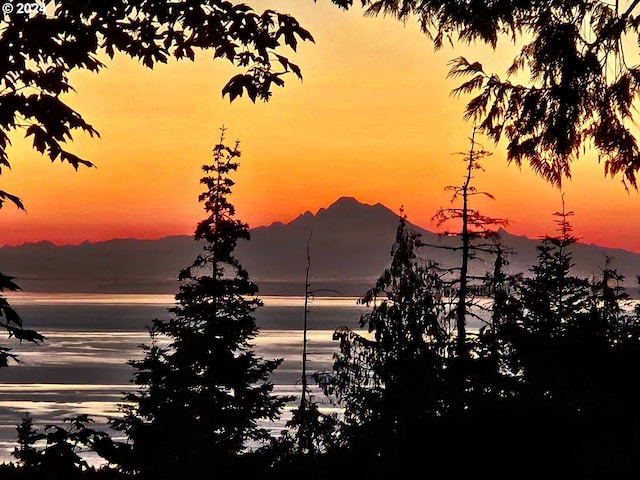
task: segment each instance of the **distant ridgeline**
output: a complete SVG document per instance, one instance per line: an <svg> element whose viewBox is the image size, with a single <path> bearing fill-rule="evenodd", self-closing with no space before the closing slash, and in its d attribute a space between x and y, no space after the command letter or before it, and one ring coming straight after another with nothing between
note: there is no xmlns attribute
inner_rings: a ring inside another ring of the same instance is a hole
<svg viewBox="0 0 640 480"><path fill-rule="evenodd" d="M311 279L313 289L331 289L347 296L360 296L390 261L390 247L393 243L399 217L382 204L370 205L345 197L314 214L306 212L287 224L278 222L266 227L258 227L251 230L252 239L238 246L237 256L259 287L261 295L303 295L306 264L306 246L310 233ZM171 236L155 240L118 239L94 243L85 242L75 246L56 246L48 241L14 247L7 246L0 248L0 266L3 273L17 277L24 291L44 292L131 293L175 293L177 273L199 253L201 247L189 236ZM632 297L638 297L636 276L640 273L640 254L622 250L583 244L572 246L575 276L589 277L601 274L607 256L612 258L612 267L626 277L624 283ZM536 261L538 240L512 235L501 229L500 241L514 252L509 258L508 273L525 273ZM419 249L421 256L435 261L445 267L459 264L458 252L426 246ZM413 226L421 235L422 242L429 245L456 246L456 238L444 238L435 233ZM492 259L488 257L472 264L472 275L483 275L492 269Z"/></svg>

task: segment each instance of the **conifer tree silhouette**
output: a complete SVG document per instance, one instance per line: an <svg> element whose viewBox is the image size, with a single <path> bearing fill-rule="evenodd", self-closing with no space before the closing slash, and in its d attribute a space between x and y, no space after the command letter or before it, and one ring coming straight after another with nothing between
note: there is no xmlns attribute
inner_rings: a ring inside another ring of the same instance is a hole
<svg viewBox="0 0 640 480"><path fill-rule="evenodd" d="M39 453L35 446L37 442L45 438L43 434L37 432L33 425L33 419L27 412L22 418L21 422L17 426L17 445L12 454L23 468L32 469L38 465L39 461Z"/></svg>
<svg viewBox="0 0 640 480"><path fill-rule="evenodd" d="M224 144L224 127L219 141L213 150L213 164L203 166L204 176L200 182L207 188L199 197L208 216L196 227L195 239L204 242L203 253L194 260L193 264L180 272L179 279L182 283L176 296L177 306L169 310L174 317L167 321L153 321L152 344L145 348L145 358L130 362L136 368L135 381L140 390L125 396L130 407L124 407L125 418L113 426L126 432L132 447L131 464L123 467L138 472L143 479L198 479L203 472L223 478L233 474L245 479L239 456L249 443L269 440L268 430L257 425L261 420L273 420L279 416L285 400L272 394L273 385L267 379L282 360L263 360L255 354L251 342L259 332L252 313L262 304L256 296L257 288L233 254L238 241L249 239L248 225L234 218L235 210L229 199L234 181L229 177L238 167L238 142L231 148Z"/></svg>
<svg viewBox="0 0 640 480"><path fill-rule="evenodd" d="M391 475L394 467L400 467L397 458L406 455L405 449L416 439L422 436L421 425L426 418L445 413L448 408L447 402L446 358L450 345L442 294L440 272L430 263L417 258L415 250L420 241L419 235L408 227L402 214L398 227L389 265L372 288L358 302L372 307L370 312L361 317L359 326L366 327L371 336L364 336L345 326L335 330L334 339L340 341L340 352L335 355L333 381L325 384L325 392L338 398L344 406L344 421L341 434L350 451L377 474Z"/></svg>
<svg viewBox="0 0 640 480"><path fill-rule="evenodd" d="M562 195L562 210L554 213L558 234L554 236L545 236L538 248L538 263L531 268L532 276L523 280L520 294L524 309L523 320L531 331L551 337L562 332L565 325L580 321L580 316L586 312L590 290L588 280L572 275L571 270L573 265L571 248L579 239L573 235L569 219L575 214L571 211L566 211L564 195Z"/></svg>
<svg viewBox="0 0 640 480"><path fill-rule="evenodd" d="M441 235L459 237L459 244L453 247L441 246L436 247L452 250L460 253L460 266L447 268L453 274L448 286L455 294L455 305L454 309L456 346L455 353L457 360L453 366L458 385L458 397L455 408L459 411L463 411L466 386L466 377L469 373L472 345L468 343L467 330L468 317L475 314L470 310L476 305L470 282L474 280L482 280L482 278L472 276L470 270L471 262L476 259L481 252L495 254L499 248L496 228L507 224L506 220L486 216L477 209L472 207L472 199L479 196L494 198L490 193L478 190L472 183L476 171L482 170L480 160L491 153L478 147L476 139L477 128L473 127L468 153L460 153L466 165L463 184L444 187L453 192L451 200L454 206L439 209L433 217L439 226L453 222L458 224L453 230L444 231Z"/></svg>
<svg viewBox="0 0 640 480"><path fill-rule="evenodd" d="M522 450L544 460L538 467L541 471L554 467L557 474L567 474L582 478L586 475L625 475L634 470L632 464L640 449L637 433L640 423L640 411L635 400L640 393L640 386L632 380L640 360L640 317L629 308L623 309L626 295L618 282L623 280L611 266L611 259L606 259L601 278L591 281L573 274L572 248L576 241L569 219L574 213L566 210L562 195L562 210L554 214L558 235L544 237L538 249L538 261L530 270L532 275L523 278L497 331L504 359L503 372L505 378L518 378L505 393L512 412L517 412L509 422L520 427L511 434Z"/></svg>

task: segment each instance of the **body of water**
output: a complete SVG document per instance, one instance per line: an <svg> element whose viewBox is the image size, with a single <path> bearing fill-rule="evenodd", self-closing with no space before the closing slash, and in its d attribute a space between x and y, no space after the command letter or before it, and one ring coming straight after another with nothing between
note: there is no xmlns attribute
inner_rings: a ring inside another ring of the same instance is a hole
<svg viewBox="0 0 640 480"><path fill-rule="evenodd" d="M16 426L27 411L37 427L52 424L62 425L64 418L84 413L91 414L98 428L106 428L108 419L120 415L118 406L125 392L136 388L130 383L134 371L126 361L142 357L140 345L149 341L147 328L154 319L169 319L168 308L174 306L174 296L151 294L44 294L22 293L10 295L10 302L22 317L26 328L35 329L47 339L40 345L8 339L1 343L19 356L20 364L0 369L0 461L12 461L11 452L15 446ZM283 358L283 362L272 376L275 393L282 395L296 395L299 400L304 306L304 297L268 297L261 297L265 305L254 312L261 331L253 342L259 355L266 359ZM343 325L358 331L359 317L370 309L357 303L356 298L313 298L308 304L308 372L329 371L338 345L332 338L334 330ZM276 434L283 429L289 410L297 404L298 400L291 403L278 422L266 425ZM325 411L337 410L336 406L330 404L317 387L311 386L316 399ZM468 325L471 332L482 324L474 320ZM87 455L87 460L97 465L100 459Z"/></svg>
<svg viewBox="0 0 640 480"><path fill-rule="evenodd" d="M130 382L134 370L126 362L142 355L139 345L149 341L147 327L155 319L169 319L168 308L174 305L173 295L152 295L119 294L113 295L76 294L43 294L23 293L10 295L10 302L22 317L26 328L34 329L45 336L45 342L39 345L9 339L1 343L19 356L20 364L0 369L0 462L13 460L10 454L15 446L16 427L24 413L29 412L36 425L62 424L64 418L85 412L95 418L98 427L105 426L108 418L120 415L118 407L124 392L136 388ZM304 305L304 297L262 297L264 305L254 313L261 332L254 341L258 354L266 359L283 358L283 362L272 377L277 395L299 395ZM369 309L356 303L356 298L315 298L309 301L308 326L308 372L331 370L333 352L337 351L337 343L332 340L333 331L343 324L357 330L360 315ZM282 429L287 416L286 411L281 421L268 426L276 432ZM316 397L323 397L317 389Z"/></svg>

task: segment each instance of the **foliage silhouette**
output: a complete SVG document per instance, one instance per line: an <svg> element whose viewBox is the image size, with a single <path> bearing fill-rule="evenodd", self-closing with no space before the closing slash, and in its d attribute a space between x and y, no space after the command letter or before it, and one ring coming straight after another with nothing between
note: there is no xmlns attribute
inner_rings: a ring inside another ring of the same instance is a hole
<svg viewBox="0 0 640 480"><path fill-rule="evenodd" d="M95 473L95 469L88 464L81 454L90 450L96 450L96 446L105 442L110 442L108 435L104 432L96 430L88 426L94 421L85 414L64 419L66 426L47 424L42 432L34 428L31 417L27 413L17 427L18 437L18 447L14 450L13 455L20 463L22 469L29 477L48 480L79 479L87 478L86 473Z"/></svg>
<svg viewBox="0 0 640 480"><path fill-rule="evenodd" d="M395 242L391 252L391 263L376 283L358 302L372 306L371 312L360 317L360 325L367 327L370 336L363 336L347 327L340 327L334 334L334 339L339 341L339 352L335 356L333 381L324 385L326 393L337 397L344 405L344 422L341 428L341 437L349 452L366 464L371 471L390 475L388 468L398 466L398 457L403 455L409 441L421 436L420 427L425 417L444 414L450 406L447 393L451 388L446 375L448 353L451 349L446 323L445 307L441 300L441 274L429 263L418 262L414 251L419 242L419 236L408 228L403 216L398 226Z"/></svg>
<svg viewBox="0 0 640 480"><path fill-rule="evenodd" d="M426 468L431 475L490 475L494 478L506 478L526 466L528 476L555 474L581 478L599 478L604 475L628 475L638 470L640 411L635 400L640 392L634 375L640 360L640 315L624 303L627 297L610 259L606 259L599 280L572 276L571 247L575 241L564 205L562 211L556 213L559 236L546 236L539 247L538 263L531 268L530 276L505 274L506 254L499 245L492 247L496 257L493 271L485 277L486 289L493 301L484 325L467 340L468 360L462 367L457 360L458 343L448 326L448 307L442 300L445 284L440 266L426 265L414 254L421 241L407 230L402 218L389 268L361 301L373 301L372 313L361 318L361 326L367 326L371 335L365 336L343 326L334 335L340 342L340 351L335 357L333 381L325 384L327 394L336 395L344 407L344 422L340 427L341 448L323 457L317 465L345 473L337 478L349 478L357 473L382 479ZM483 452L480 461L466 460L474 438L482 438ZM465 379L464 409L459 409L459 367Z"/></svg>
<svg viewBox="0 0 640 480"><path fill-rule="evenodd" d="M8 300L1 293L6 291L13 292L21 290L19 286L13 281L14 277L7 276L0 273L0 328L3 328L8 334L9 338L13 337L21 342L26 341L37 344L44 341L45 337L34 330L24 328L22 319L15 309L11 306ZM11 353L12 349L4 346L0 346L0 367L7 367L10 361L19 362L17 355Z"/></svg>
<svg viewBox="0 0 640 480"><path fill-rule="evenodd" d="M360 0L368 15L390 15L403 22L416 17L422 30L439 50L445 42L469 44L480 42L496 48L501 37L517 46L520 51L506 71L506 78L485 71L481 64L460 57L452 61L450 75L472 77L453 91L457 95L479 92L467 105L465 117L472 118L487 135L497 141L506 137L508 160L519 165L528 162L535 171L552 183L560 186L563 178L571 176L571 164L590 146L595 147L608 175L621 177L625 187L637 188L637 173L640 168L640 152L633 128L633 104L640 90L640 68L627 60L625 40L632 43L640 38L639 0L633 0L623 7L619 3L584 0L557 0L532 2L447 0ZM345 9L352 6L353 0L336 2Z"/></svg>
<svg viewBox="0 0 640 480"><path fill-rule="evenodd" d="M221 92L232 101L245 93L252 101L269 99L273 86L284 86L283 74L290 72L302 79L300 68L280 53L285 45L296 51L298 41L313 41L312 35L291 16L269 9L259 14L246 4L217 0L167 2L163 0L119 0L108 2L80 2L64 0L44 2L49 12L29 15L3 13L4 21L0 29L0 47L4 60L0 66L0 100L3 112L0 118L0 170L11 167L7 149L10 144L9 133L20 128L33 140L33 148L53 161L69 162L76 170L81 166L93 167L92 163L65 149L64 145L71 140L73 132L80 130L92 136L99 135L98 131L60 97L73 89L70 72L80 70L98 72L106 66L101 59L121 53L138 60L146 67L151 68L172 58L194 60L197 51L213 51L213 58L224 58L243 71L229 80ZM0 202L7 200L21 206L17 196L0 191Z"/></svg>
<svg viewBox="0 0 640 480"><path fill-rule="evenodd" d="M31 469L38 465L39 452L36 448L36 443L45 438L43 434L37 432L33 425L33 421L28 412L26 413L16 428L18 436L17 441L18 445L14 450L12 454L18 461L21 465L27 469Z"/></svg>
<svg viewBox="0 0 640 480"><path fill-rule="evenodd" d="M557 464L557 468L580 478L605 474L628 474L637 468L637 454L640 448L637 432L640 425L640 412L634 400L640 392L633 379L640 356L640 317L629 309L622 309L626 296L618 282L620 278L606 260L601 279L590 280L571 275L572 260L571 247L576 241L568 219L574 213L565 211L563 199L563 210L557 213L558 236L546 236L539 247L538 263L531 268L532 276L523 279L516 290L517 294L497 331L503 350L502 372L507 377L517 376L519 380L506 395L512 399L509 403L521 410L519 421L527 421L524 415L537 419L537 432L544 431L545 448L525 436L519 437L519 443L533 455L545 453L545 465Z"/></svg>
<svg viewBox="0 0 640 480"><path fill-rule="evenodd" d="M220 142L213 150L213 164L203 166L204 176L200 181L207 189L199 197L208 215L196 228L195 239L204 242L203 253L178 275L182 283L176 299L178 305L170 310L174 317L167 321L154 321L150 345L144 347L145 358L129 362L136 369L135 382L140 389L125 396L124 419L113 423L114 427L125 432L130 441L131 455L122 462L123 469L138 472L143 479L196 479L204 470L222 476L247 474L242 468L250 463L240 457L248 442L267 442L270 438L268 430L258 425L259 421L277 419L287 398L271 395L273 385L267 379L282 360L263 360L254 353L251 341L259 332L252 313L262 304L256 296L257 288L233 254L238 241L250 239L247 225L234 218L235 210L229 199L234 182L229 176L237 169L238 143L233 147L225 146L223 127Z"/></svg>
<svg viewBox="0 0 640 480"><path fill-rule="evenodd" d="M11 306L9 302L1 293L6 291L11 292L16 292L22 289L13 281L16 277L11 277L0 273L0 327L6 330L9 336L18 339L22 344L22 341L28 341L36 344L45 340L44 336L33 330L24 329L22 319L15 309ZM11 349L0 345L0 367L4 367L9 366L9 360L18 361L17 355L10 353ZM5 200L10 200L20 209L24 211L24 206L18 198L0 190L0 209L2 209ZM2 165L0 160L0 166Z"/></svg>

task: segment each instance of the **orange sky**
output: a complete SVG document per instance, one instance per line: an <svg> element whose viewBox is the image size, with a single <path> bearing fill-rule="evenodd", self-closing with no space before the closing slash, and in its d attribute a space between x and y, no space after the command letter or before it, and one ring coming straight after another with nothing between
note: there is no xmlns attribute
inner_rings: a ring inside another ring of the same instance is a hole
<svg viewBox="0 0 640 480"><path fill-rule="evenodd" d="M360 9L346 13L325 2L260 1L250 2L259 9L275 6L294 15L315 36L316 44L304 44L289 57L303 68L303 83L290 76L284 89L275 90L271 102L254 104L244 98L230 104L219 92L235 70L224 62L201 54L195 63L175 62L148 70L126 57L118 57L99 75L79 71L72 76L77 92L66 97L103 135L98 139L77 133L71 151L94 162L99 168L75 170L37 155L17 133L9 153L13 168L0 176L0 189L20 195L29 211L25 214L8 205L0 211L0 244L18 244L46 239L62 244L126 237L148 238L191 233L203 210L197 202L201 164L208 162L221 125L228 127L228 141L241 140L242 157L234 197L239 217L254 227L295 218L299 213L326 206L342 195L354 196L367 204L380 202L397 211L402 204L412 222L435 231L431 218L438 208L449 205L444 185L461 183L464 165L453 153L467 148L471 125L461 119L466 98L454 99L448 94L458 81L446 79L447 61L459 55L482 61L487 70L502 73L512 57L512 49L495 55L485 48L446 48L436 53L414 23L403 24L391 19L362 17ZM565 187L568 208L574 211L573 228L582 241L640 251L640 194L625 191L619 180L604 179L602 166L589 155L574 167L574 178ZM552 213L560 208L560 192L526 169L507 165L502 145L483 145L495 154L484 161L486 171L478 176L477 187L494 193L497 201L481 203L484 214L510 219L510 232L534 237L553 232Z"/></svg>

